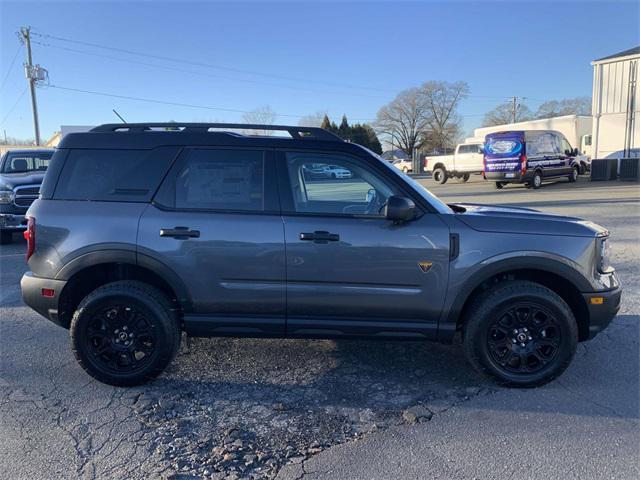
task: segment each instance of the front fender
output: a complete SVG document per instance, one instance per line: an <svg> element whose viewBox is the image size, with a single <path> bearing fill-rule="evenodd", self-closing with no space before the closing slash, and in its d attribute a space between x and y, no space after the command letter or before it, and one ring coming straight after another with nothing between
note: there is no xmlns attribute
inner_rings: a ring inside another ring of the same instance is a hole
<svg viewBox="0 0 640 480"><path fill-rule="evenodd" d="M457 327L457 323L465 303L473 291L484 282L498 275L521 270L531 270L541 272L545 272L559 276L569 281L581 292L593 291L593 283L579 271L579 265L567 258L547 252L529 251L511 252L495 256L480 262L474 270L458 276L459 280L453 279L449 287L444 309L439 321L438 334L438 340L449 341L453 338Z"/></svg>

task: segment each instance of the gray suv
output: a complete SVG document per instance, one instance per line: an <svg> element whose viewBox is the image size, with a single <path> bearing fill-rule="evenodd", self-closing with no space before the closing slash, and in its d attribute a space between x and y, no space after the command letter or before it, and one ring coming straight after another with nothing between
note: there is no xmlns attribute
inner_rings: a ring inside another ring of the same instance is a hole
<svg viewBox="0 0 640 480"><path fill-rule="evenodd" d="M574 356L577 342L588 340L607 326L619 309L621 290L614 270L607 261L608 231L590 222L526 209L443 203L418 184L368 150L317 128L227 124L172 124L105 124L89 132L66 135L53 157L39 196L28 211L27 256L30 269L21 282L24 300L32 309L70 331L73 352L85 371L100 381L116 385L136 385L157 376L175 357L183 330L190 336L231 336L330 338L364 337L450 342L459 331L468 361L480 372L505 385L523 387L538 386L560 375ZM349 179L305 174L324 165L349 171ZM233 132L251 128L280 135L256 136Z"/></svg>

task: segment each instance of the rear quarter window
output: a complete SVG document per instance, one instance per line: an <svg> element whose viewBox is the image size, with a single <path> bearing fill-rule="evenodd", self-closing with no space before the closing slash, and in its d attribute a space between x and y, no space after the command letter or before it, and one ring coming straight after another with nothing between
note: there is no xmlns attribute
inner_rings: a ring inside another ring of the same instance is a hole
<svg viewBox="0 0 640 480"><path fill-rule="evenodd" d="M61 200L81 200L135 202L149 202L179 151L179 147L162 147L150 150L135 150L113 149L94 150L90 149L70 149L59 177L53 198Z"/></svg>

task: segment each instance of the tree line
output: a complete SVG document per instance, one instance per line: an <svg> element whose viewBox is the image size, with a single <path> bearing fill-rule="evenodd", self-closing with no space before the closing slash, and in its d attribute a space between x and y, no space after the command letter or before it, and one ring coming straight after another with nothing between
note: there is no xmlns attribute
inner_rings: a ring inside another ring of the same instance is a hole
<svg viewBox="0 0 640 480"><path fill-rule="evenodd" d="M592 104L590 97L579 97L568 99L546 101L539 106L535 113L524 103L517 104L515 110L515 118L516 122L548 118L567 115L591 115ZM492 126L512 123L514 115L512 102L506 102L497 106L493 109L485 114L482 126Z"/></svg>

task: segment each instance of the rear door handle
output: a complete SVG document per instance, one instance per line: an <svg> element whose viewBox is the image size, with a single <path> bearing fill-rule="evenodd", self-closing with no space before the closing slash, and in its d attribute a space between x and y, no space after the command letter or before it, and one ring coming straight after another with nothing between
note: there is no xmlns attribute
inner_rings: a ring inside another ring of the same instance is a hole
<svg viewBox="0 0 640 480"><path fill-rule="evenodd" d="M196 238L200 237L200 231L196 230L192 230L187 227L180 226L172 228L164 228L160 230L160 237L186 238Z"/></svg>
<svg viewBox="0 0 640 480"><path fill-rule="evenodd" d="M300 240L308 241L312 241L315 243L321 243L325 244L331 241L339 241L340 238L338 234L331 233L326 231L317 231L310 233L306 233L304 232L299 235Z"/></svg>

